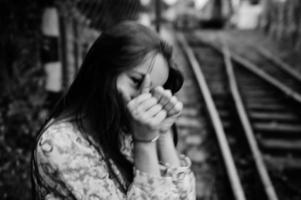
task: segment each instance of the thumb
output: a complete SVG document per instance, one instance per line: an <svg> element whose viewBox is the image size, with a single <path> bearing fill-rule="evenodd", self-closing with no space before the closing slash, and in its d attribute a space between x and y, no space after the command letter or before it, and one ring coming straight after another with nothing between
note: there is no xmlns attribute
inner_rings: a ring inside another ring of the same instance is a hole
<svg viewBox="0 0 301 200"><path fill-rule="evenodd" d="M148 74L146 74L141 85L141 93L149 93L151 86L151 82L150 75Z"/></svg>

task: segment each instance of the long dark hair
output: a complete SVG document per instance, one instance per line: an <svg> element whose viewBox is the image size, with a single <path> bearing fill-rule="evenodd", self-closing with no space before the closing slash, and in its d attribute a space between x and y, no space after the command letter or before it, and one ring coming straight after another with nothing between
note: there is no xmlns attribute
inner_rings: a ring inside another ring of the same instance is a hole
<svg viewBox="0 0 301 200"><path fill-rule="evenodd" d="M84 133L92 137L101 147L106 158L112 159L117 166L128 183L132 182L133 178L133 164L124 157L120 150L121 146L120 133L129 133L131 129L129 121L130 118L128 114L122 98L117 89L116 84L117 77L123 72L134 67L143 62L147 55L150 53L162 54L169 66L169 75L164 87L170 89L174 93L181 88L183 81L181 73L175 68L175 64L172 59L172 48L158 36L155 32L144 26L134 22L125 21L119 24L102 33L89 50L79 71L74 81L67 92L57 104L50 118L55 119L59 118L68 109L69 116L73 116L76 126ZM84 119L89 122L92 131L87 129L84 123Z"/></svg>

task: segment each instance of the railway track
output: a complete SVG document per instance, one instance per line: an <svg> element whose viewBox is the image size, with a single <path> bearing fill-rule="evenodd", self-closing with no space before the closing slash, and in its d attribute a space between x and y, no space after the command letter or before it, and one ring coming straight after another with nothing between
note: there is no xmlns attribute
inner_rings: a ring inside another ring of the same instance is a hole
<svg viewBox="0 0 301 200"><path fill-rule="evenodd" d="M207 112L214 130L219 145L231 186L234 199L263 199L274 200L278 199L291 200L300 199L301 146L301 120L299 99L296 89L298 85L281 84L284 80L264 69L264 76L255 64L231 52L226 48L220 48L205 43L194 35L186 35L187 41L183 35L177 36L191 64L207 107Z"/></svg>
<svg viewBox="0 0 301 200"><path fill-rule="evenodd" d="M270 51L263 47L259 45L259 46L254 45L249 42L245 42L243 45L249 49L249 54L250 54L251 51L251 55L245 55L247 57L252 60L253 64L254 63L267 73L271 75L279 80L297 93L301 94L301 73L293 67L286 63L282 60L274 55ZM241 53L242 55L240 56L243 56L243 52Z"/></svg>
<svg viewBox="0 0 301 200"><path fill-rule="evenodd" d="M249 47L251 47L258 56L259 59L254 60L254 61L258 66L262 66L264 70L265 70L269 73L272 74L280 80L291 88L293 89L300 94L301 94L301 73L274 55L266 49L262 47L256 47L250 44L249 43Z"/></svg>
<svg viewBox="0 0 301 200"><path fill-rule="evenodd" d="M301 104L301 73L278 58L271 53L266 49L262 47L258 47L248 42L243 45L249 49L249 53L240 50L235 48L231 53L232 58L237 62L240 63L251 70L259 76L263 77L263 79L273 85L279 90L285 93L295 101ZM223 44L219 41L213 41L215 42L210 44L216 49L220 49ZM199 32L195 32L193 37L197 38L203 42L206 43L202 38L202 36ZM247 57L248 59L244 58Z"/></svg>

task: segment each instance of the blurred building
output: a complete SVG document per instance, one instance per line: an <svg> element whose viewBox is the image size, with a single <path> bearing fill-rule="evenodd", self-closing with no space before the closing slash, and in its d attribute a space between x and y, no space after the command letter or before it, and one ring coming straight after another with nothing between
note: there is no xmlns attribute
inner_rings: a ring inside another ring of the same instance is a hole
<svg viewBox="0 0 301 200"><path fill-rule="evenodd" d="M288 45L296 49L297 51L301 49L301 8L301 0L264 0L264 10L262 16L261 27L267 34L271 36L275 39L281 42L284 42Z"/></svg>
<svg viewBox="0 0 301 200"><path fill-rule="evenodd" d="M263 11L263 3L259 1L255 2L253 2L248 0L246 1L242 1L237 5L235 7L233 15L231 19L231 23L236 27L240 29L254 29L258 27L260 23L261 16Z"/></svg>

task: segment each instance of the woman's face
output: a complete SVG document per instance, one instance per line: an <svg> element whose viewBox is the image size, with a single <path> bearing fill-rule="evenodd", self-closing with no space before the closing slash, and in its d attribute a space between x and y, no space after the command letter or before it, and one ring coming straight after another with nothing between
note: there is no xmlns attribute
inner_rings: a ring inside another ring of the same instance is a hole
<svg viewBox="0 0 301 200"><path fill-rule="evenodd" d="M164 58L161 54L156 54L155 57L149 56L150 58L146 59L146 61L136 67L122 73L118 76L117 81L117 88L118 90L122 95L126 102L126 103L140 94L141 90L140 91L141 82L142 84L144 78L147 73L148 72L150 76L151 82L151 89L156 87L158 86L162 86L166 82L168 77L169 69L168 65ZM149 70L150 65L153 65L151 71L147 71Z"/></svg>

